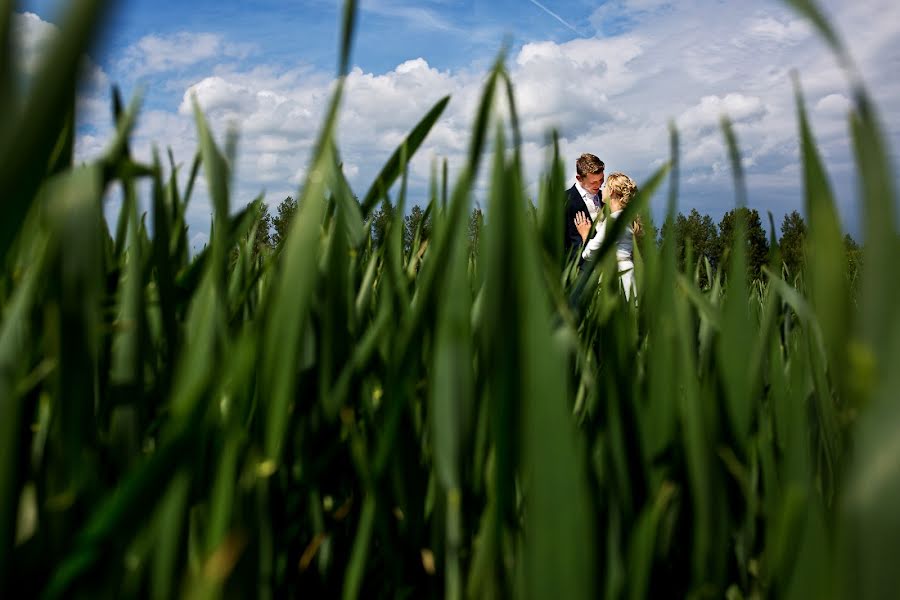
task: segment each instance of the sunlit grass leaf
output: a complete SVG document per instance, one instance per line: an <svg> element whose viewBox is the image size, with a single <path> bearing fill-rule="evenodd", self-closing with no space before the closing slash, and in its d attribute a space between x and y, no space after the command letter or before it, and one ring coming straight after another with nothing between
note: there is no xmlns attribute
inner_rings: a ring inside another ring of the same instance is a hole
<svg viewBox="0 0 900 600"><path fill-rule="evenodd" d="M350 58L357 16L357 4L356 0L345 0L343 3L342 18L342 22L340 34L339 56L338 77L344 77L349 73Z"/></svg>
<svg viewBox="0 0 900 600"><path fill-rule="evenodd" d="M467 280L467 243L465 227L457 223L441 293L444 300L438 310L435 344L433 352L433 384L431 390L429 407L430 423L434 455L434 471L445 495L446 507L445 589L447 598L462 598L462 574L459 554L462 542L462 467L461 463L463 444L467 441L466 426L474 407L473 349L470 317L472 300ZM458 217L464 217L464 213L457 212Z"/></svg>
<svg viewBox="0 0 900 600"><path fill-rule="evenodd" d="M900 413L896 399L896 391L900 383L900 371L893 369L880 379L873 396L870 409L861 419L854 438L856 446L849 478L845 485L840 528L841 541L840 556L842 593L855 594L862 598L882 598L893 593L900 583L900 575L892 558L900 549L900 522L896 508L900 495L900 439L896 434ZM886 364L896 364L900 357L900 319L894 318L892 331L888 331Z"/></svg>
<svg viewBox="0 0 900 600"><path fill-rule="evenodd" d="M190 476L186 470L181 470L174 475L160 504L159 509L151 526L155 528L158 538L154 552L150 582L151 596L156 600L165 600L177 592L175 575L185 557L184 534L190 483Z"/></svg>
<svg viewBox="0 0 900 600"><path fill-rule="evenodd" d="M213 211L213 234L210 239L211 246L211 263L206 266L212 274L217 293L222 293L224 286L224 269L229 245L228 224L230 199L229 194L230 176L228 163L217 146L195 96L193 102L194 116L197 127L201 158L204 168Z"/></svg>
<svg viewBox="0 0 900 600"><path fill-rule="evenodd" d="M542 234L545 253L549 256L551 265L556 269L563 257L563 237L565 213L562 209L565 196L565 179L563 166L559 153L559 145L558 134L554 131L551 138L551 152L549 160L550 167L542 182L538 205L538 218L539 228Z"/></svg>
<svg viewBox="0 0 900 600"><path fill-rule="evenodd" d="M865 241L865 256L863 264L857 330L862 340L876 357L884 356L889 347L900 289L895 278L884 276L894 270L898 247L896 174L892 172L889 150L874 110L863 95L851 115L851 128L858 171L862 204ZM879 361L879 372L891 368ZM864 384L856 387L861 390L869 387Z"/></svg>
<svg viewBox="0 0 900 600"><path fill-rule="evenodd" d="M142 354L145 341L145 295L144 284L145 258L142 253L142 245L139 240L139 226L133 182L125 182L127 198L120 209L127 223L128 250L121 255L122 268L118 288L119 295L112 348L110 379L113 384L136 385L142 380Z"/></svg>
<svg viewBox="0 0 900 600"><path fill-rule="evenodd" d="M332 144L338 109L344 86L343 78L334 92L298 202L297 214L291 223L281 258L280 274L271 291L264 333L266 341L261 350L262 388L267 398L265 448L266 460L278 464L288 422L291 397L297 374L296 369L301 329L307 318L318 273L317 269L321 227L326 208L325 199L326 183L333 180L333 165Z"/></svg>
<svg viewBox="0 0 900 600"><path fill-rule="evenodd" d="M730 121L723 117L722 125L732 169L736 196L735 224L728 269L728 284L723 309L722 332L718 339L717 349L719 356L720 374L723 381L727 411L734 434L734 440L742 446L748 438L751 416L754 410L750 393L750 375L744 358L746 351L745 343L752 337L753 330L748 307L747 258L746 240L747 236L747 225L744 211L739 209L746 207L746 192L740 155L735 135Z"/></svg>
<svg viewBox="0 0 900 600"><path fill-rule="evenodd" d="M834 199L823 164L811 132L799 84L795 79L795 91L800 132L800 141L803 160L805 208L809 224L806 239L806 271L810 300L823 333L833 376L841 388L846 391L844 369L840 366L846 364L846 342L850 332L850 323L846 317L849 310L849 289L844 267L846 261L842 231Z"/></svg>
<svg viewBox="0 0 900 600"><path fill-rule="evenodd" d="M447 96L437 102L415 127L411 131L401 144L394 152L382 168L360 204L363 216L367 216L381 199L385 196L390 188L399 176L401 172L401 155L404 151L407 157L414 155L448 104L451 97Z"/></svg>

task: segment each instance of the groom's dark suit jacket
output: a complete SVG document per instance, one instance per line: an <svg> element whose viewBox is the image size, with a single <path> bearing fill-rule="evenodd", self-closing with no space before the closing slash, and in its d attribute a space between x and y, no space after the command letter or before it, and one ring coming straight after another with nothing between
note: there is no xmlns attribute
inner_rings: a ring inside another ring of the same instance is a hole
<svg viewBox="0 0 900 600"><path fill-rule="evenodd" d="M573 253L579 252L583 246L582 239L574 223L577 212L583 212L588 219L593 223L584 201L578 191L576 185L573 186L567 190L566 199L565 226L565 255L568 260ZM601 211L603 206L602 198L601 200Z"/></svg>

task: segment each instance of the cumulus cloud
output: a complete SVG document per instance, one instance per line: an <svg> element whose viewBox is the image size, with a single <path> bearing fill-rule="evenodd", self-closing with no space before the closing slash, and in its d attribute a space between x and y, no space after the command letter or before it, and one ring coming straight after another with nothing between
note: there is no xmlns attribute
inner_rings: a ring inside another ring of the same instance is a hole
<svg viewBox="0 0 900 600"><path fill-rule="evenodd" d="M54 25L43 20L34 13L27 12L13 14L11 31L14 51L18 59L20 70L27 75L33 75L37 69L41 58L49 45L58 34L58 28Z"/></svg>
<svg viewBox="0 0 900 600"><path fill-rule="evenodd" d="M11 35L13 54L16 58L16 68L27 78L35 75L47 51L59 34L59 28L55 25L30 12L12 14ZM82 86L93 89L108 86L109 82L107 74L86 55L82 62Z"/></svg>
<svg viewBox="0 0 900 600"><path fill-rule="evenodd" d="M100 134L109 132L111 128L108 124L110 120L109 97L110 79L106 72L88 56L83 56L81 63L81 76L76 96L76 111L81 122L87 124L90 130L76 139L75 151L77 156L94 156L100 154L105 144L105 139ZM49 49L59 35L59 27L42 19L34 13L26 12L12 14L11 29L12 54L15 58L14 66L26 88L32 79L36 76Z"/></svg>
<svg viewBox="0 0 900 600"><path fill-rule="evenodd" d="M818 113L831 116L843 116L847 114L851 105L849 99L842 94L837 93L830 94L820 99L815 105L815 109Z"/></svg>

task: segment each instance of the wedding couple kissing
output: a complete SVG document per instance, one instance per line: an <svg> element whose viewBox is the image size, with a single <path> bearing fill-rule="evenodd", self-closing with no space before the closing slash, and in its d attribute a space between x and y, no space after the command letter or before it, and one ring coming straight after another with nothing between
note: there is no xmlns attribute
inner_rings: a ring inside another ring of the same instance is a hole
<svg viewBox="0 0 900 600"><path fill-rule="evenodd" d="M580 254L579 262L583 264L599 249L605 237L608 224L618 217L627 205L637 194L637 186L631 178L620 172L615 172L606 177L604 171L605 165L597 156L585 152L576 161L576 182L567 191L565 241L566 256L571 259L576 253ZM634 277L633 248L634 235L641 235L641 224L638 218L624 228L614 243L619 273L626 299L636 298L636 285ZM604 216L604 206L608 207L609 217Z"/></svg>

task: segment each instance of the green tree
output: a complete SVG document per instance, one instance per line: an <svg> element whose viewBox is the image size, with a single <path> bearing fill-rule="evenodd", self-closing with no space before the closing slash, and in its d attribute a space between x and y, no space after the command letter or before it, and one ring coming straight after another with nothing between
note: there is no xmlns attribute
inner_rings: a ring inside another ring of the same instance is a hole
<svg viewBox="0 0 900 600"><path fill-rule="evenodd" d="M482 210L476 207L471 211L468 227L469 251L477 256L479 251L480 239L484 221L484 216Z"/></svg>
<svg viewBox="0 0 900 600"><path fill-rule="evenodd" d="M431 228L431 218L430 213L426 219L425 211L418 205L414 205L410 212L405 218L404 237L404 251L407 252L411 251L417 233L421 227L419 244L430 238Z"/></svg>
<svg viewBox="0 0 900 600"><path fill-rule="evenodd" d="M277 248L281 246L286 236L291 222L296 212L297 206L297 202L291 196L287 196L277 207L276 214L271 220L272 227L275 231L272 235L272 245Z"/></svg>
<svg viewBox="0 0 900 600"><path fill-rule="evenodd" d="M679 259L683 267L686 258L688 243L692 249L694 265L705 257L709 260L713 269L718 267L720 256L718 252L718 236L715 223L709 215L701 215L696 209L692 209L690 213L684 222L684 228L681 232L679 248ZM708 285L705 269L701 269L701 283Z"/></svg>
<svg viewBox="0 0 900 600"><path fill-rule="evenodd" d="M738 215L743 215L746 230L746 242L748 277L752 280L760 278L763 266L767 263L769 246L766 234L762 226L758 210L742 207L725 213L719 224L719 229L716 258L716 262L719 268L726 267L729 249L733 247L735 226Z"/></svg>
<svg viewBox="0 0 900 600"><path fill-rule="evenodd" d="M687 250L690 245L692 256L692 261L695 266L704 256L709 260L713 269L717 268L720 255L718 236L715 223L709 215L701 215L696 209L692 209L688 216L679 213L672 226L676 240L678 266L680 270L686 270ZM705 268L700 270L701 285L705 286L710 283L707 279ZM661 232L661 240L669 234L669 226L665 223Z"/></svg>
<svg viewBox="0 0 900 600"><path fill-rule="evenodd" d="M372 239L372 243L373 247L378 247L384 242L390 220L393 214L393 207L387 201L383 201L381 205L372 213L370 234Z"/></svg>
<svg viewBox="0 0 900 600"><path fill-rule="evenodd" d="M785 215L781 227L781 236L779 243L782 258L791 279L801 272L805 263L804 248L806 233L806 225L801 215L797 211L793 211Z"/></svg>
<svg viewBox="0 0 900 600"><path fill-rule="evenodd" d="M271 232L272 222L272 218L269 212L268 206L263 201L259 201L257 209L257 225L255 231L254 248L255 252L259 253L264 249L271 249L273 245Z"/></svg>
<svg viewBox="0 0 900 600"><path fill-rule="evenodd" d="M852 290L855 296L858 289L859 274L862 268L863 254L863 250L850 234L845 234L844 241L844 245L846 253L846 266L848 278L850 282Z"/></svg>
<svg viewBox="0 0 900 600"><path fill-rule="evenodd" d="M252 253L254 257L273 248L272 237L271 233L272 219L268 207L261 199L251 204L251 208L255 211L255 223L254 227L250 229L242 239L241 244L245 243L251 233L254 237L252 248ZM239 254L239 248L235 244L230 253L230 261L232 264L236 261Z"/></svg>

